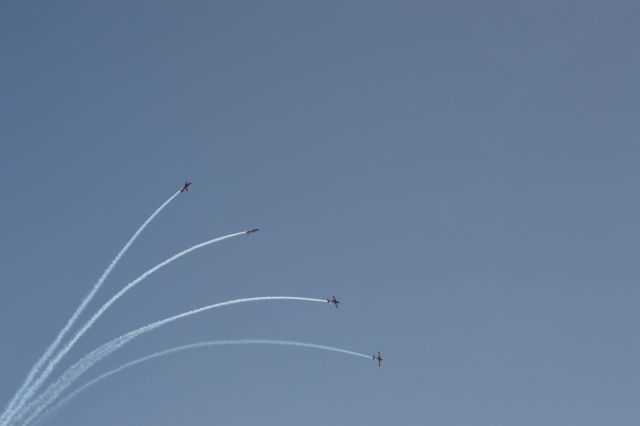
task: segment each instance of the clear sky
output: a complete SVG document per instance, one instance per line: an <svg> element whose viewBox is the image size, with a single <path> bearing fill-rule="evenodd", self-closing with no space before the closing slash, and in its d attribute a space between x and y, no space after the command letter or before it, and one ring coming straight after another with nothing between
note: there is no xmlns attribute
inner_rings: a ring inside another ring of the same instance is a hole
<svg viewBox="0 0 640 426"><path fill-rule="evenodd" d="M368 353L381 350L386 359L380 369L370 360L307 349L276 347L224 347L185 352L137 366L85 392L51 420L51 425L270 425L293 424L318 425L636 425L640 414L640 344L637 337L640 215L639 177L640 3L636 1L369 1L323 2L98 1L22 2L11 0L0 5L0 177L5 187L0 210L0 401L6 402L116 253L145 218L189 177L193 190L177 198L145 231L103 287L89 311L145 270L178 251L206 239L256 226L259 234L224 242L178 261L147 280L112 307L63 362L64 367L98 345L133 328L202 305L240 297L285 295L343 299L340 310L327 305L281 302L235 306L197 316L149 333L95 367L80 383L134 358L174 346L212 339L269 338L308 341Z"/></svg>

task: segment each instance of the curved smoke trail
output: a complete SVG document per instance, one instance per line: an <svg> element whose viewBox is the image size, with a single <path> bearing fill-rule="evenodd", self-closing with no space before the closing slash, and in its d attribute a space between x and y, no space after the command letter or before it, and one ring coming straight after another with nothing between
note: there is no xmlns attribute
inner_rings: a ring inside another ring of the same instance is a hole
<svg viewBox="0 0 640 426"><path fill-rule="evenodd" d="M136 359L97 377L86 383L66 396L52 407L42 414L42 416L37 420L41 421L52 415L68 402L90 387L109 377L129 368L156 358L188 350L196 349L214 346L239 345L277 345L302 347L323 350L332 351L366 358L370 360L371 356L339 348L311 343L281 340L261 339L237 339L235 340L229 340L207 341L184 345L164 350ZM28 424L33 420L33 416L25 422L24 425Z"/></svg>
<svg viewBox="0 0 640 426"><path fill-rule="evenodd" d="M76 334L55 356L48 364L45 369L31 386L26 391L15 409L18 410L23 406L26 400L36 392L50 375L55 367L70 350L74 345L109 307L136 285L158 270L172 262L196 250L213 244L220 241L246 234L246 231L242 231L220 237L206 241L186 249L162 262L145 272L126 286L104 304L83 326Z"/></svg>
<svg viewBox="0 0 640 426"><path fill-rule="evenodd" d="M65 371L60 378L48 386L46 390L11 419L17 421L23 418L31 411L34 413L28 418L35 418L45 409L69 386L81 375L96 363L137 337L169 323L203 312L221 307L250 302L285 300L327 303L326 299L285 296L264 296L231 300L206 306L182 313L144 326L113 339L92 351Z"/></svg>
<svg viewBox="0 0 640 426"><path fill-rule="evenodd" d="M5 409L0 419L0 424L4 424L14 411L24 404L24 402L28 397L23 396L25 391L31 384L35 376L59 345L66 334L77 320L88 304L92 299L125 253L150 222L181 192L179 191L174 194L152 213L148 218L138 229L116 256L111 263L103 273L68 321L64 327L29 372L26 378ZM15 407L18 403L18 408Z"/></svg>

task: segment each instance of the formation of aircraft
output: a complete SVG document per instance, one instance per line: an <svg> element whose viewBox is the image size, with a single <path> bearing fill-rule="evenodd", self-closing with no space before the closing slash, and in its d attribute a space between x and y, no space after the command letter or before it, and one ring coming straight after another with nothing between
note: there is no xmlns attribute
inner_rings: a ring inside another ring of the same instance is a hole
<svg viewBox="0 0 640 426"><path fill-rule="evenodd" d="M337 309L341 302L333 295L331 299L327 299L327 303L334 304ZM377 355L372 356L373 360L377 361L379 368L383 359L381 355L380 351L377 351ZM192 182L185 180L185 182L179 192L188 192L189 188ZM248 235L259 231L259 228L252 228L254 229L247 230L246 233Z"/></svg>
<svg viewBox="0 0 640 426"><path fill-rule="evenodd" d="M380 351L377 351L377 355L373 355L372 358L378 362L378 366L380 367L383 360L383 358L381 356Z"/></svg>
<svg viewBox="0 0 640 426"><path fill-rule="evenodd" d="M327 299L327 303L333 303L337 309L339 306L339 305L341 302L334 297L333 295L331 299Z"/></svg>

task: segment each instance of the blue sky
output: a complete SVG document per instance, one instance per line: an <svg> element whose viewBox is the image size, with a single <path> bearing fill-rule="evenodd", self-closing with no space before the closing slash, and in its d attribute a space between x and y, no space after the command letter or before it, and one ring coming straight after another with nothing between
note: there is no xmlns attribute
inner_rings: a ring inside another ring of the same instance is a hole
<svg viewBox="0 0 640 426"><path fill-rule="evenodd" d="M309 341L369 353L381 350L386 359L381 369L368 360L297 348L230 347L206 349L155 360L112 377L79 397L51 421L51 425L170 424L297 424L570 425L635 424L639 416L640 346L637 340L639 176L638 113L640 59L637 51L639 4L631 1L475 2L191 2L141 1L30 3L11 1L0 6L0 174L5 185L0 224L0 336L0 401L7 401L106 266L142 221L189 177L193 190L177 198L146 230L103 287L90 311L136 276L173 254L205 239L259 226L256 236L227 241L176 262L140 285L110 310L62 363L66 366L96 346L131 329L198 306L240 297L283 295L341 298L342 308L282 302L236 306L198 316L147 334L98 365L84 380L130 360L169 347L211 339L270 338Z"/></svg>

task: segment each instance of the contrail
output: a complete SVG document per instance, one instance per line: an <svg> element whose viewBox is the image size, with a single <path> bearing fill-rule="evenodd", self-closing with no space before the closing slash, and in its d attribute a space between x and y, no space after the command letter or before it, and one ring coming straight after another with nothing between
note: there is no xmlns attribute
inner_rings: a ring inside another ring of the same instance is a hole
<svg viewBox="0 0 640 426"><path fill-rule="evenodd" d="M55 367L70 350L74 345L109 307L136 285L155 272L170 263L196 250L213 244L220 241L241 235L245 235L247 231L242 231L209 240L193 246L169 258L150 269L131 282L105 303L83 326L76 334L55 356L48 364L44 370L31 386L26 391L16 406L15 410L19 410L24 404L41 386L50 375Z"/></svg>
<svg viewBox="0 0 640 426"><path fill-rule="evenodd" d="M157 358L183 351L209 347L214 346L239 345L276 345L301 347L338 352L350 355L363 357L369 359L371 356L339 348L311 343L281 340L261 339L239 339L235 340L222 340L201 342L179 346L161 351L136 359L97 377L86 383L66 396L55 405L46 411L37 421L38 423L58 411L61 407L84 391L88 388L111 376L131 367L151 360ZM24 425L29 424L34 418L33 416L25 421Z"/></svg>
<svg viewBox="0 0 640 426"><path fill-rule="evenodd" d="M46 390L11 419L18 421L31 411L35 410L33 416L34 418L45 409L70 385L89 368L118 349L139 336L174 321L217 308L243 303L263 301L270 301L283 300L327 303L326 299L285 296L266 296L262 297L243 298L232 300L206 306L182 313L144 326L113 339L92 351L65 371L57 381L49 385Z"/></svg>
<svg viewBox="0 0 640 426"><path fill-rule="evenodd" d="M174 194L152 213L148 218L138 229L116 256L111 263L103 273L68 321L64 327L29 372L26 378L5 409L0 419L0 424L3 424L16 408L17 402L20 407L28 397L23 397L24 392L31 384L35 376L45 363L51 356L62 340L100 288L106 279L122 257L137 238L152 220L181 192L179 191Z"/></svg>

